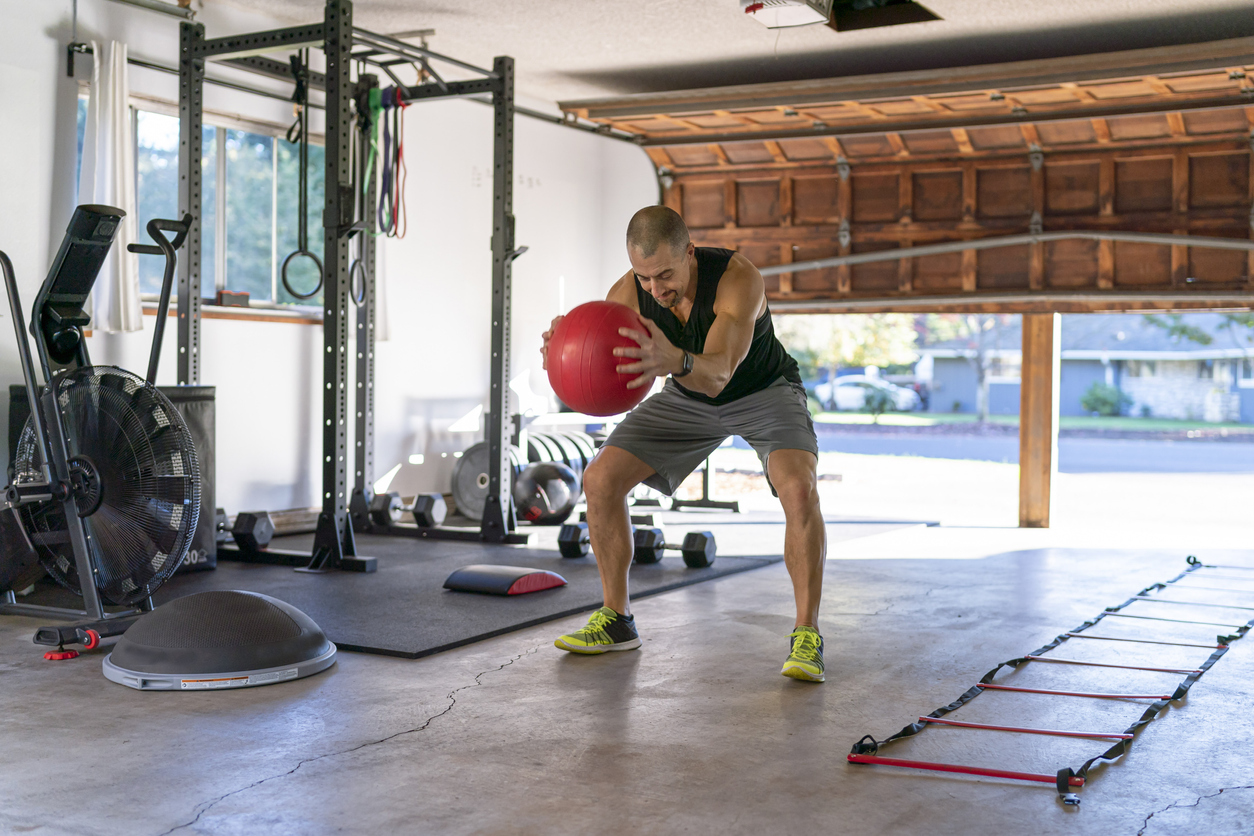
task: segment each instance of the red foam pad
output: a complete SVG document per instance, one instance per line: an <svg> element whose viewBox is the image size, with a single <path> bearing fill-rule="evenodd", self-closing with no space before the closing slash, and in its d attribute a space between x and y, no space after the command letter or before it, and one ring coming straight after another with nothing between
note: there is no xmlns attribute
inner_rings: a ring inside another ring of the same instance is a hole
<svg viewBox="0 0 1254 836"><path fill-rule="evenodd" d="M516 595L564 586L567 582L558 574L548 571L541 570L530 573L520 578L511 585L507 594Z"/></svg>
<svg viewBox="0 0 1254 836"><path fill-rule="evenodd" d="M444 588L452 590L502 595L516 595L564 586L568 582L561 576L551 571L523 567L496 565L470 565L454 571L446 580Z"/></svg>
<svg viewBox="0 0 1254 836"><path fill-rule="evenodd" d="M638 374L620 374L616 369L617 365L633 362L631 358L614 357L613 350L618 347L640 347L635 341L618 333L620 328L632 328L647 334L648 329L639 315L627 306L612 302L594 301L577 306L564 316L550 340L547 357L549 379L554 391L562 401L577 411L591 415L603 416L617 414L631 409L644 399L649 386L629 390L626 384L636 378Z"/></svg>

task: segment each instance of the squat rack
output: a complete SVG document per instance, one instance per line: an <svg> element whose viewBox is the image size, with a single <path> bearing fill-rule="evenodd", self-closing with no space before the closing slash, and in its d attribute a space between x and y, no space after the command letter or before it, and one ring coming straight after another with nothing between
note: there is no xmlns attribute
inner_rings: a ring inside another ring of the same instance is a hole
<svg viewBox="0 0 1254 836"><path fill-rule="evenodd" d="M309 73L309 85L326 93L323 322L324 342L323 373L322 502L308 571L339 569L368 572L376 569L375 558L358 557L348 507L352 500L369 502L373 462L375 290L375 176L354 188L354 164L360 177L371 140L359 105L360 159L352 159L353 102L365 102L378 86L377 77L361 73L355 83L351 72L354 61L378 67L396 81L401 103L437 98L490 96L494 114L491 346L491 371L486 433L489 455L488 498L477 539L500 543L518 539L510 494L508 446L511 426L507 420L510 331L511 262L519 253L514 244L513 189L514 59L500 55L489 70L353 26L351 0L327 0L322 23L206 40L203 23L180 23L179 98L179 212L194 214L178 276L178 384L197 385L200 377L201 311L201 143L206 60L214 60L274 78L292 79L288 65L260 55L270 51L322 48L326 58L325 74ZM354 479L348 481L348 370L351 307L355 305L356 363ZM429 82L408 88L398 83L391 65L420 64ZM465 81L445 81L431 68L431 61L446 64L477 76ZM361 235L359 260L350 263L350 244L354 235ZM353 278L359 274L361 288L354 293Z"/></svg>

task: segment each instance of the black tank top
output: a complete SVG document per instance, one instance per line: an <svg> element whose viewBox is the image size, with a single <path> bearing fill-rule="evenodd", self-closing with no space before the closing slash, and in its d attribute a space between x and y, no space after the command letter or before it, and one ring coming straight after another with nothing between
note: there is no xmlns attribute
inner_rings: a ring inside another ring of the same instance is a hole
<svg viewBox="0 0 1254 836"><path fill-rule="evenodd" d="M637 299L641 315L655 322L673 344L694 354L702 354L706 338L715 318L714 306L718 285L734 252L726 249L699 247L694 249L697 262L697 289L690 316L682 327L672 312L662 306L637 282ZM714 398L683 388L682 378L675 381L680 390L693 399L712 405L722 405L765 389L781 376L792 382L800 384L798 366L775 336L769 308L754 322L754 332L748 354L736 369L724 389Z"/></svg>

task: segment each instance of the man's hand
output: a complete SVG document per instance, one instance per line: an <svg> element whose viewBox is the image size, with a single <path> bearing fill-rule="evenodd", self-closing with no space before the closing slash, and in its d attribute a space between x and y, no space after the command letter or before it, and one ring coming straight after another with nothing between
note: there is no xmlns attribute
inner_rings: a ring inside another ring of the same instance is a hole
<svg viewBox="0 0 1254 836"><path fill-rule="evenodd" d="M559 324L565 316L559 315L552 320L549 330L543 332L542 336L543 342L540 350L542 355L542 369L547 370L548 353L549 343Z"/></svg>
<svg viewBox="0 0 1254 836"><path fill-rule="evenodd" d="M639 376L627 383L627 388L632 389L651 385L654 378L664 376L682 368L683 351L672 344L656 324L651 320L643 319L649 333L630 328L619 328L619 334L633 340L639 344L639 348L625 347L615 348L613 352L616 357L637 358L636 362L617 365L616 370L620 373L639 373Z"/></svg>

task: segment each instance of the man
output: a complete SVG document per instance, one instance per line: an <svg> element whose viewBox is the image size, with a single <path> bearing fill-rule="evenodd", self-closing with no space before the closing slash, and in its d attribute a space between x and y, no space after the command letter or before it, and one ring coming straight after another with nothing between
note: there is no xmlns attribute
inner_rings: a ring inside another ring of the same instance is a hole
<svg viewBox="0 0 1254 836"><path fill-rule="evenodd" d="M627 579L634 552L626 497L639 482L669 494L730 435L741 435L757 452L774 494L779 497L786 517L784 560L795 590L796 621L782 675L821 683L824 678L822 643L817 624L826 542L817 489L817 443L797 365L775 337L760 273L745 257L728 250L694 247L682 218L670 208L651 206L636 212L627 229L627 248L632 269L616 282L606 297L640 312L649 332L620 329L640 347L614 349L622 361L617 371L638 375L628 387L650 387L656 377L670 376L662 390L639 405L615 428L583 476L589 532L603 587L604 603L582 630L557 638L556 647L576 653L600 653L640 647L640 640L630 610ZM546 367L548 344L560 316L543 336Z"/></svg>

